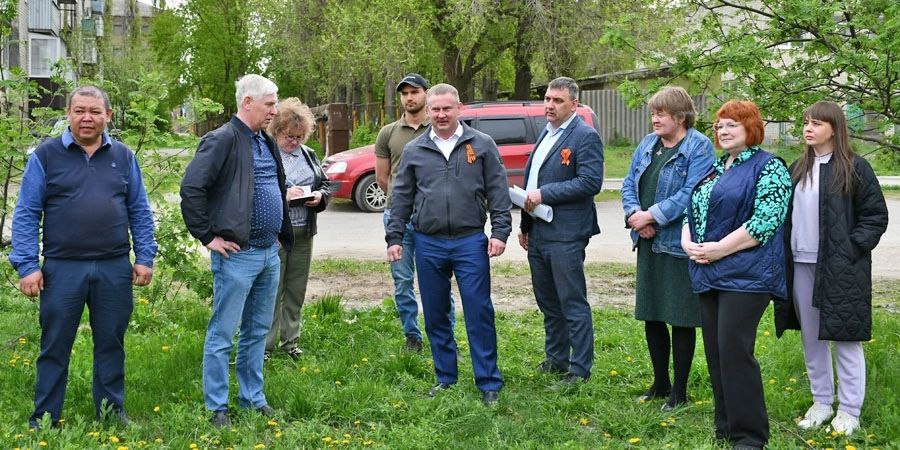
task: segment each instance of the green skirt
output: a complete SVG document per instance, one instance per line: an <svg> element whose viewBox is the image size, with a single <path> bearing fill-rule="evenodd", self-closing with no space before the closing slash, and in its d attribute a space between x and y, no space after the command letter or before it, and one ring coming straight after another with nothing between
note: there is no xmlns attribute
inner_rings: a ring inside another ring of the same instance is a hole
<svg viewBox="0 0 900 450"><path fill-rule="evenodd" d="M688 273L688 259L675 257L665 253L653 253L652 248L652 240L639 239L636 272L636 289L635 318L644 321L658 321L681 327L697 327L701 326L699 301L697 295L693 293Z"/></svg>

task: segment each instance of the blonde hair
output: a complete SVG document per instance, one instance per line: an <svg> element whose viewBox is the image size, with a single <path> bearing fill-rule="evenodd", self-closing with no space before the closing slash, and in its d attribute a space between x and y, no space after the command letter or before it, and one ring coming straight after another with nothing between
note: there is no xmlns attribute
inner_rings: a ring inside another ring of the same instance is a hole
<svg viewBox="0 0 900 450"><path fill-rule="evenodd" d="M291 132L294 130L299 130L302 137L302 143L305 143L315 129L316 121L309 107L296 97L290 97L280 102L278 108L278 113L268 127L267 132L275 138Z"/></svg>

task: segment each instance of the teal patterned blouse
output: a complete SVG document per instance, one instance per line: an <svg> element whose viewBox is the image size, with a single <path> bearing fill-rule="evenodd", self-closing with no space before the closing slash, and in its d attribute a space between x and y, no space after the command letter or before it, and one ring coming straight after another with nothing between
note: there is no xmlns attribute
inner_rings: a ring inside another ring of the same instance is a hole
<svg viewBox="0 0 900 450"><path fill-rule="evenodd" d="M742 225L750 235L762 246L774 235L777 229L785 220L789 204L792 185L790 175L784 163L779 159L773 158L764 167L756 186L756 195L754 205L754 212L750 219ZM715 172L712 177L705 179L699 187L693 192L690 207L690 212L696 226L695 232L698 243L704 242L707 215L710 195L718 180L725 170L725 163L729 156L727 152L714 163ZM739 154L728 170L742 164L758 151L763 151L758 147L750 147ZM688 224L686 215L684 224Z"/></svg>

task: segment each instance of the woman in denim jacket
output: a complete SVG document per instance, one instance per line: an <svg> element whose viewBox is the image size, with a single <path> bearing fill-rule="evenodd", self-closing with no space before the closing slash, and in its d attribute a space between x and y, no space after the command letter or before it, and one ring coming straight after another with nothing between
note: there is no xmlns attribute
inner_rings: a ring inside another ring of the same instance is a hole
<svg viewBox="0 0 900 450"><path fill-rule="evenodd" d="M690 96L681 87L665 87L648 101L654 131L641 141L634 153L631 166L621 189L626 226L632 230L633 249L637 249L636 295L635 318L645 322L645 334L654 373L653 384L637 401L644 402L654 398L667 398L661 409L668 412L687 401L686 386L696 343L696 327L700 326L698 295L693 293L688 273L688 259L681 246L681 227L692 189L709 170L715 159L712 143L707 137L693 128L696 112ZM670 382L668 368L670 351L673 355L674 385ZM672 326L671 340L666 323Z"/></svg>

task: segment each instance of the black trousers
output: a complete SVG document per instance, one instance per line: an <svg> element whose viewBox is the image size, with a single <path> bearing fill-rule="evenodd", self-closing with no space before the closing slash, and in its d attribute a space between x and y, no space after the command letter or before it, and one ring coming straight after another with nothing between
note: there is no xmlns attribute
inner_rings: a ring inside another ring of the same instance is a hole
<svg viewBox="0 0 900 450"><path fill-rule="evenodd" d="M762 447L766 444L769 436L769 425L759 364L753 355L758 324L769 302L770 294L761 294L713 290L700 294L702 332L708 368L713 391L715 415L714 421L716 436L730 440L734 443Z"/></svg>

